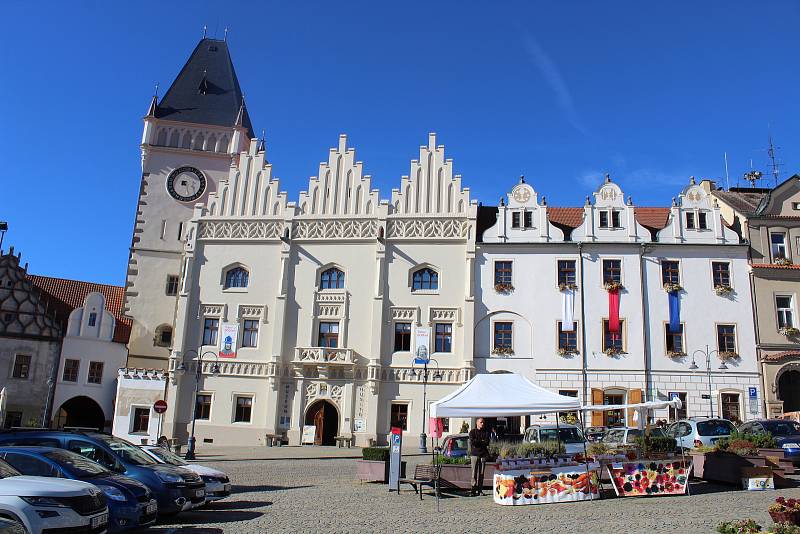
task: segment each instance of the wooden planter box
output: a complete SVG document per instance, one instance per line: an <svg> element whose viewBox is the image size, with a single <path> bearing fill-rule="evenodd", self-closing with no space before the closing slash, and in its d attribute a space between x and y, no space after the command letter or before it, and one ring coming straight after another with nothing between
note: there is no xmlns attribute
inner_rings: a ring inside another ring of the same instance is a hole
<svg viewBox="0 0 800 534"><path fill-rule="evenodd" d="M388 483L389 477L389 461L357 460L357 479L363 482L375 482ZM406 462L402 460L400 478L406 478Z"/></svg>
<svg viewBox="0 0 800 534"><path fill-rule="evenodd" d="M444 483L443 487L452 486L462 489L471 489L471 465L443 464L441 467L441 478ZM484 471L483 486L492 487L494 475L497 463L487 463Z"/></svg>
<svg viewBox="0 0 800 534"><path fill-rule="evenodd" d="M741 468L746 467L763 467L767 465L766 458L759 456L750 456L744 457L732 453L722 452L701 453L691 452L690 455L693 461L693 473L695 477L710 481L739 485L741 481Z"/></svg>

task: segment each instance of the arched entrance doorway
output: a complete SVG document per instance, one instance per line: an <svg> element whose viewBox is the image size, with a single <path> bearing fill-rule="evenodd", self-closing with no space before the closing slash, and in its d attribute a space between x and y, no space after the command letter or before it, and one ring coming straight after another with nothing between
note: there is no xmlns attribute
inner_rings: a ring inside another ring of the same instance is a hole
<svg viewBox="0 0 800 534"><path fill-rule="evenodd" d="M789 412L800 411L800 371L795 369L783 372L778 379L778 398L783 401L783 412Z"/></svg>
<svg viewBox="0 0 800 534"><path fill-rule="evenodd" d="M102 408L91 398L84 396L78 396L64 402L55 415L53 423L56 428L73 427L94 428L102 431L105 426L105 417Z"/></svg>
<svg viewBox="0 0 800 534"><path fill-rule="evenodd" d="M310 405L306 412L305 421L305 425L313 425L316 427L314 445L335 445L335 438L338 433L339 420L337 408L330 402L323 400L318 400Z"/></svg>

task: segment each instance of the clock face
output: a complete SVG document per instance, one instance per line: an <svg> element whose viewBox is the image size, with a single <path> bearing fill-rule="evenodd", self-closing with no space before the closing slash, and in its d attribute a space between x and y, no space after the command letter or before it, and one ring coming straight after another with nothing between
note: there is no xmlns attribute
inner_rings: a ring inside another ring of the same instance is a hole
<svg viewBox="0 0 800 534"><path fill-rule="evenodd" d="M531 197L531 193L528 187L518 187L513 191L512 195L515 201L522 203L527 202Z"/></svg>
<svg viewBox="0 0 800 534"><path fill-rule="evenodd" d="M175 169L170 174L166 182L167 190L172 197L181 202L188 202L196 200L202 196L206 188L206 178L198 169L188 166Z"/></svg>

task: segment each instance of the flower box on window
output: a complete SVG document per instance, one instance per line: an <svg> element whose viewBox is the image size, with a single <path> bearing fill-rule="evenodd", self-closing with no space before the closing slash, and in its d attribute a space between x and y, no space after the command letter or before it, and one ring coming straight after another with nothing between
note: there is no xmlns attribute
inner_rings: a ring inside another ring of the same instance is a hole
<svg viewBox="0 0 800 534"><path fill-rule="evenodd" d="M604 283L604 289L610 292L613 291L621 291L624 287L620 282L612 281L608 281Z"/></svg>
<svg viewBox="0 0 800 534"><path fill-rule="evenodd" d="M731 351L722 351L724 352L719 352L718 355L721 360L728 360L737 358L739 356L738 353Z"/></svg>
<svg viewBox="0 0 800 534"><path fill-rule="evenodd" d="M730 285L716 285L714 288L715 293L720 296L728 295L728 294L732 293L733 289Z"/></svg>
<svg viewBox="0 0 800 534"><path fill-rule="evenodd" d="M495 291L501 293L509 293L513 291L514 290L514 286L512 284L508 283L496 283L494 287Z"/></svg>
<svg viewBox="0 0 800 534"><path fill-rule="evenodd" d="M674 351L668 350L666 353L667 356L671 358L677 358L681 357L686 356L686 353L682 351Z"/></svg>
<svg viewBox="0 0 800 534"><path fill-rule="evenodd" d="M513 349L510 347L500 346L502 347L495 347L491 352L492 354L499 355L513 355L514 353Z"/></svg>
<svg viewBox="0 0 800 534"><path fill-rule="evenodd" d="M619 348L615 347L608 347L603 351L606 355L611 356L626 354L626 352Z"/></svg>
<svg viewBox="0 0 800 534"><path fill-rule="evenodd" d="M787 337L796 336L800 335L800 329L791 326L787 326L779 329L779 333Z"/></svg>
<svg viewBox="0 0 800 534"><path fill-rule="evenodd" d="M577 290L578 288L577 284L573 283L559 283L558 285L559 291L572 290Z"/></svg>
<svg viewBox="0 0 800 534"><path fill-rule="evenodd" d="M774 263L777 265L782 265L786 266L791 265L793 264L791 259L784 257L778 257L780 258L776 258Z"/></svg>
<svg viewBox="0 0 800 534"><path fill-rule="evenodd" d="M560 347L559 347L557 351L558 355L563 356L573 355L577 355L579 352L575 349Z"/></svg>
<svg viewBox="0 0 800 534"><path fill-rule="evenodd" d="M665 283L663 286L664 290L668 293L679 292L683 290L682 286L676 283Z"/></svg>

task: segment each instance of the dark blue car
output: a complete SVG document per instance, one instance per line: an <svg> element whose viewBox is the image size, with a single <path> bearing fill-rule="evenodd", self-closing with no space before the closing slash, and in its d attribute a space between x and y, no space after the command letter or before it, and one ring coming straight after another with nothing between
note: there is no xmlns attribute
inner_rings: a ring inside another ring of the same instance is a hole
<svg viewBox="0 0 800 534"><path fill-rule="evenodd" d="M205 501L205 485L200 476L186 469L158 463L138 447L117 437L97 432L77 432L42 430L11 430L0 432L0 446L38 446L53 447L70 450L90 459L116 473L125 475L142 483L152 491L158 502L158 514L170 515L203 505Z"/></svg>
<svg viewBox="0 0 800 534"><path fill-rule="evenodd" d="M58 477L88 482L98 487L106 495L109 511L109 532L119 532L135 528L149 526L157 520L157 503L150 490L144 485L129 477L114 473L76 453L51 447L0 447L0 457L23 474L33 476Z"/></svg>
<svg viewBox="0 0 800 534"><path fill-rule="evenodd" d="M791 420L777 419L762 419L745 422L738 429L739 432L756 434L765 433L770 433L776 441L777 446L783 449L785 458L792 460L796 465L800 463L800 423Z"/></svg>

